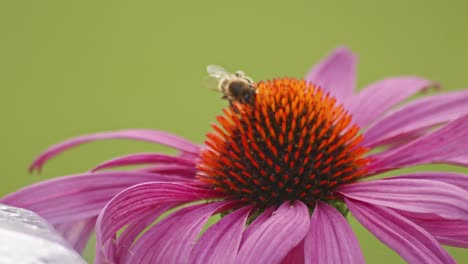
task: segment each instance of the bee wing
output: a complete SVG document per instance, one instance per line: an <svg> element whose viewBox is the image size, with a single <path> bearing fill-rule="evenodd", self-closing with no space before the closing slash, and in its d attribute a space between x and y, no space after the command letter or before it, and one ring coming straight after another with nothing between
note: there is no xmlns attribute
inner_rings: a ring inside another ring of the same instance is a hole
<svg viewBox="0 0 468 264"><path fill-rule="evenodd" d="M218 79L217 79L213 77L208 77L204 79L204 86L211 90L215 91L219 91L219 84Z"/></svg>
<svg viewBox="0 0 468 264"><path fill-rule="evenodd" d="M211 77L219 79L229 74L223 67L216 65L208 65L207 67L207 71L208 73Z"/></svg>

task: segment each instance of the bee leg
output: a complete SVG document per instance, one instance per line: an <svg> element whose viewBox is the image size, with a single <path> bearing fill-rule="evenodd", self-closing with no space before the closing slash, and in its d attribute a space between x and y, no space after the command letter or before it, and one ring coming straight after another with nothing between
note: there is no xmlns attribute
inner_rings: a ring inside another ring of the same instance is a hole
<svg viewBox="0 0 468 264"><path fill-rule="evenodd" d="M229 100L229 105L232 110L236 113L239 113L238 109L236 108L238 107L235 107L232 100Z"/></svg>
<svg viewBox="0 0 468 264"><path fill-rule="evenodd" d="M239 114L240 112L239 105L235 106L232 100L229 100L229 104L231 109L232 109L234 113Z"/></svg>

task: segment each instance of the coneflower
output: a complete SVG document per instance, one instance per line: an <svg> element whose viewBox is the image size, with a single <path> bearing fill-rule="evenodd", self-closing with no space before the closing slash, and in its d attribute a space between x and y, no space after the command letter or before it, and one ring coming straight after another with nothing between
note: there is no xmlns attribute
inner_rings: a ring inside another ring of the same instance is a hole
<svg viewBox="0 0 468 264"><path fill-rule="evenodd" d="M33 163L31 169L40 169L45 161L65 150L90 141L112 138L128 138L164 144L180 151L174 156L155 153L141 153L117 158L101 164L89 173L59 178L30 186L4 197L1 202L35 211L49 221L80 251L85 245L95 225L97 234L96 263L365 263L357 240L345 217L348 211L375 236L410 263L456 263L440 244L461 247L468 247L468 176L463 174L448 172L421 172L380 179L369 178L383 172L421 164L440 163L468 165L468 91L462 91L424 97L402 106L406 99L433 85L430 81L417 77L390 78L373 84L357 93L354 88L356 57L345 48L339 48L311 71L305 80L282 78L257 83L254 103L232 102L217 119L218 123L208 135L202 147L167 133L148 130L131 130L96 134L75 138L50 148ZM99 171L127 165L145 165L145 167L128 171ZM203 228L210 217L219 214L223 217L202 233Z"/></svg>

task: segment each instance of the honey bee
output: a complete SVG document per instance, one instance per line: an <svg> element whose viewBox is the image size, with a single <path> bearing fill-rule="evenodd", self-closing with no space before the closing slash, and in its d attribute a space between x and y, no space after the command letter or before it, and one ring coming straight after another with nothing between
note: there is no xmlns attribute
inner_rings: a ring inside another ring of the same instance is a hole
<svg viewBox="0 0 468 264"><path fill-rule="evenodd" d="M249 77L242 71L237 71L234 73L230 73L226 71L223 67L215 65L208 65L207 70L208 74L217 81L216 85L213 88L223 94L222 99L226 99L230 101L231 105L235 101L242 103L254 104L255 96L256 92L253 80Z"/></svg>

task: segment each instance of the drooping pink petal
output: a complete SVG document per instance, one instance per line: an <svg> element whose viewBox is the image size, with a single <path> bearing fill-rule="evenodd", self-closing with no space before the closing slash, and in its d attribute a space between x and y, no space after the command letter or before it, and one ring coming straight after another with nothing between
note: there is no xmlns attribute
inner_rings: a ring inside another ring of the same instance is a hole
<svg viewBox="0 0 468 264"><path fill-rule="evenodd" d="M461 156L468 156L468 114L447 124L441 128L433 132L415 140L403 146L370 156L372 161L369 167L370 173L376 173L398 168L416 165L432 163L448 163L452 159Z"/></svg>
<svg viewBox="0 0 468 264"><path fill-rule="evenodd" d="M139 154L134 154L118 157L100 164L91 170L94 171L116 167L132 165L153 164L164 163L187 166L191 166L195 169L195 161L191 160L188 160L173 156L169 155L154 153L137 153Z"/></svg>
<svg viewBox="0 0 468 264"><path fill-rule="evenodd" d="M352 95L355 89L357 56L345 47L338 48L327 57L315 66L306 76L305 80L321 87L324 91L329 92L333 96L342 101Z"/></svg>
<svg viewBox="0 0 468 264"><path fill-rule="evenodd" d="M456 157L452 157L447 159L447 163L462 166L468 166L468 154L463 154Z"/></svg>
<svg viewBox="0 0 468 264"><path fill-rule="evenodd" d="M368 181L360 182L344 186L339 189L339 193L348 198L376 205L389 207L404 211L416 213L438 215L441 217L449 219L468 219L468 192L453 185L438 181L413 179L395 179L391 179Z"/></svg>
<svg viewBox="0 0 468 264"><path fill-rule="evenodd" d="M91 217L97 216L106 203L110 201L112 197L127 188L136 184L152 181L170 182L181 181L186 181L186 179L172 176L164 176L153 173L149 173L125 171L107 172L88 173L57 178L34 184L2 198L0 202L10 205L28 209L37 213L53 224L73 222Z"/></svg>
<svg viewBox="0 0 468 264"><path fill-rule="evenodd" d="M315 208L312 216L310 228L305 238L305 263L309 263L324 264L328 263L332 264L349 263L365 263L357 238L346 220L336 209L322 202L318 202Z"/></svg>
<svg viewBox="0 0 468 264"><path fill-rule="evenodd" d="M194 178L197 172L196 167L177 164L159 164L157 165L149 166L139 169L138 170L138 171L162 174L177 175L183 177L190 178Z"/></svg>
<svg viewBox="0 0 468 264"><path fill-rule="evenodd" d="M304 239L295 247L294 247L282 261L281 264L304 264L305 262L305 258Z"/></svg>
<svg viewBox="0 0 468 264"><path fill-rule="evenodd" d="M453 220L434 217L427 219L421 218L420 219L418 215L414 215L405 213L404 216L416 224L423 228L428 232L438 241L442 244L451 246L468 248L468 219L458 220Z"/></svg>
<svg viewBox="0 0 468 264"><path fill-rule="evenodd" d="M466 174L451 172L418 172L409 174L386 178L383 180L394 179L404 179L423 180L427 180L438 181L453 185L458 187L468 192L468 175Z"/></svg>
<svg viewBox="0 0 468 264"><path fill-rule="evenodd" d="M114 260L114 262L112 261L104 255L100 244L96 244L94 260L94 264L103 264L116 263Z"/></svg>
<svg viewBox="0 0 468 264"><path fill-rule="evenodd" d="M199 159L199 153L201 146L195 145L198 146L198 151L196 152L188 152L184 151L178 154L177 157L184 159L191 160L195 160Z"/></svg>
<svg viewBox="0 0 468 264"><path fill-rule="evenodd" d="M255 219L252 223L248 225L247 229L244 231L241 242L241 247L245 242L247 238L248 238L260 228L261 228L264 223L265 222L270 218L275 210L275 208L274 207L270 207L266 209L265 209L262 214Z"/></svg>
<svg viewBox="0 0 468 264"><path fill-rule="evenodd" d="M455 247L464 248L468 248L468 241L466 237L466 236L458 238L459 237L455 237L441 236L433 235L436 240L440 243L444 245ZM466 228L466 225L464 225L464 228Z"/></svg>
<svg viewBox="0 0 468 264"><path fill-rule="evenodd" d="M166 132L144 129L137 129L133 130L125 130L92 134L75 137L53 146L44 151L30 166L30 172L35 170L40 171L45 162L59 154L69 149L85 143L99 140L114 139L128 139L144 141L164 145L186 152L193 153L195 156L199 151L199 146L194 144L187 140L172 134Z"/></svg>
<svg viewBox="0 0 468 264"><path fill-rule="evenodd" d="M219 194L211 190L203 188L191 186L186 183L180 183L148 182L133 186L115 195L109 203L101 211L98 218L96 230L97 238L102 245L114 236L116 232L131 222L137 216L167 203L175 203L179 204L196 201L217 198Z"/></svg>
<svg viewBox="0 0 468 264"><path fill-rule="evenodd" d="M122 263L124 259L126 259L132 254L131 247L139 235L148 227L159 217L164 213L178 205L177 203L168 203L143 213L135 216L130 223L126 226L124 231L120 233L119 237L114 236L113 239L101 244L101 240L99 236L97 238L97 245L96 250L95 263Z"/></svg>
<svg viewBox="0 0 468 264"><path fill-rule="evenodd" d="M459 247L468 247L468 219L456 220L440 218L432 214L424 214L398 210L398 212L402 214L407 218L423 228L431 234L438 241L442 244ZM419 172L410 174L397 176L383 179L383 181L398 179L402 179L417 180L417 181L424 180L436 181L456 186L464 190L465 192L468 191L468 175L450 172Z"/></svg>
<svg viewBox="0 0 468 264"><path fill-rule="evenodd" d="M210 264L226 263L227 264L231 263L234 264L236 259L237 253L239 249L243 232L246 224L247 219L252 208L251 206L247 206L227 215L207 230L197 242L190 255L190 259L189 263Z"/></svg>
<svg viewBox="0 0 468 264"><path fill-rule="evenodd" d="M230 207L230 202L223 201L211 203L191 206L181 209L162 220L143 234L131 248L133 255L129 255L129 258L122 261L121 263L188 263L190 253L195 243L197 238L209 217L226 207Z"/></svg>
<svg viewBox="0 0 468 264"><path fill-rule="evenodd" d="M468 114L468 91L461 91L444 94L436 95L430 97L426 97L412 102L389 115L381 119L367 130L364 135L364 145L368 147L374 147L379 145L383 142L387 142L391 139L419 130L428 128L454 120L464 115Z"/></svg>
<svg viewBox="0 0 468 264"><path fill-rule="evenodd" d="M413 131L407 133L403 133L396 136L395 137L387 138L384 140L378 142L378 146L385 146L385 150L387 151L401 146L409 143L414 140L423 136L429 133L433 130L434 126L430 128L423 128ZM366 141L366 142L362 143L362 145L369 148L373 148L368 145L366 139L363 140Z"/></svg>
<svg viewBox="0 0 468 264"><path fill-rule="evenodd" d="M97 217L92 217L92 218L80 220L74 223L70 223L58 224L53 227L62 235L62 236L75 250L81 254L85 247L94 229Z"/></svg>
<svg viewBox="0 0 468 264"><path fill-rule="evenodd" d="M165 206L160 206L156 212L150 212L153 214L150 216L143 217L137 220L136 219L131 223L126 228L118 238L117 243L117 252L119 256L123 256L123 250L128 254L132 252L129 250L131 243L129 242L134 242L138 235L142 233L146 227L147 227L165 212L167 212L170 208L174 208L176 204L168 204Z"/></svg>
<svg viewBox="0 0 468 264"><path fill-rule="evenodd" d="M308 209L306 205L299 201L293 203L285 202L274 212L272 216L263 223L248 237L242 245L237 258L236 263L280 263L290 251L302 241L310 225L310 219Z"/></svg>
<svg viewBox="0 0 468 264"><path fill-rule="evenodd" d="M370 231L375 236L381 241L391 248L409 263L457 263L453 259L429 233L421 227L392 210L388 208L373 205L345 198L345 201L349 209L356 219Z"/></svg>
<svg viewBox="0 0 468 264"><path fill-rule="evenodd" d="M346 108L353 116L353 122L362 128L369 125L380 117L387 111L399 103L433 84L429 81L419 77L395 77L393 78L385 79L372 84L365 88L346 102Z"/></svg>

